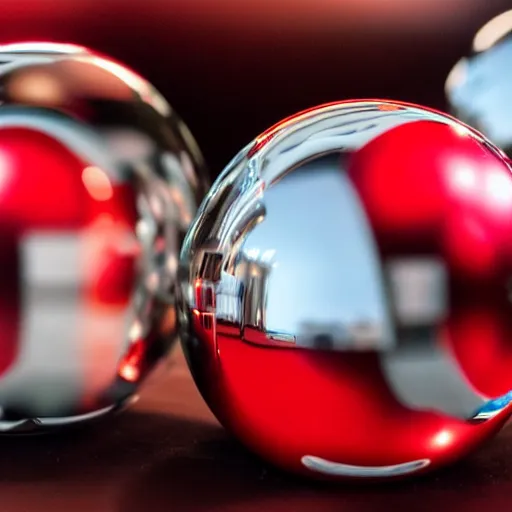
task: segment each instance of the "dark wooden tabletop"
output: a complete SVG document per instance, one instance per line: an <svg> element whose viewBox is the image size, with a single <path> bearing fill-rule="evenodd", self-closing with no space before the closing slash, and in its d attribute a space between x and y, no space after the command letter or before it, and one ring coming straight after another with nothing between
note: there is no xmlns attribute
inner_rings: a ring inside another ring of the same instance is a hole
<svg viewBox="0 0 512 512"><path fill-rule="evenodd" d="M417 511L454 510L475 511L484 509L490 512L511 511L512 475L512 429L506 427L499 436L458 465L419 479L399 483L372 485L337 485L308 482L279 472L249 453L224 431L213 417L198 394L189 374L181 351L177 349L171 360L170 368L154 376L145 388L138 403L128 411L84 428L55 435L0 439L0 508L1 512L36 511L139 512L143 510L198 511L221 511L316 512L336 510L351 512L382 510L412 510Z"/></svg>

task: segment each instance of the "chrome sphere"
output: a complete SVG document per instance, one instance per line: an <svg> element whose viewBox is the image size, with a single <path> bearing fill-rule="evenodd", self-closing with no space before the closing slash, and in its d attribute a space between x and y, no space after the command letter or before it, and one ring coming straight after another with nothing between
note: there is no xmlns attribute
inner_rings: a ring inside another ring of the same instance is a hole
<svg viewBox="0 0 512 512"><path fill-rule="evenodd" d="M182 344L199 390L221 422L250 448L277 466L316 478L388 478L425 472L460 458L498 430L509 416L512 384L512 333L510 294L512 271L512 177L509 159L481 135L452 118L426 108L389 101L370 100L335 103L306 111L279 123L245 147L224 170L202 204L183 244L180 267Z"/></svg>
<svg viewBox="0 0 512 512"><path fill-rule="evenodd" d="M81 47L47 43L25 43L0 46L0 236L3 279L0 288L0 432L31 432L99 417L131 401L147 375L165 357L176 338L176 289L179 248L205 190L203 160L191 135L167 102L143 79L119 63Z"/></svg>
<svg viewBox="0 0 512 512"><path fill-rule="evenodd" d="M512 61L512 9L492 19L479 30L473 39L471 52L459 60L448 75L445 86L445 90L450 110L455 116L479 130L510 155L512 155L512 69L510 65Z"/></svg>

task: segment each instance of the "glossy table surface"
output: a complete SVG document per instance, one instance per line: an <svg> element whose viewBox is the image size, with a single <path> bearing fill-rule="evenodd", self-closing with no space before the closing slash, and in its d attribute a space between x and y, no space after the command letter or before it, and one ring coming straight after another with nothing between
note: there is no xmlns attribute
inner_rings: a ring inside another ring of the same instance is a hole
<svg viewBox="0 0 512 512"><path fill-rule="evenodd" d="M280 511L284 508L293 512L339 510L347 511L400 510L430 511L452 509L502 511L510 510L512 483L512 428L507 427L490 443L456 466L420 479L384 485L328 485L303 481L278 472L249 453L227 434L214 419L196 390L180 350L176 350L170 361L170 367L148 382L137 404L123 414L88 427L49 437L5 438L1 440L0 475L1 512L37 510L52 511L137 512L141 510L204 511Z"/></svg>

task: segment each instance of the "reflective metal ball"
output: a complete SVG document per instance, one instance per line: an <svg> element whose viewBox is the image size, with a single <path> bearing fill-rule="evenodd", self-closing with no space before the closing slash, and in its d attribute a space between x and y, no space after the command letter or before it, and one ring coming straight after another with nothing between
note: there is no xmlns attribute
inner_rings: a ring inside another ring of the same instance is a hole
<svg viewBox="0 0 512 512"><path fill-rule="evenodd" d="M120 64L79 46L44 43L24 43L0 46L0 258L2 273L0 285L0 432L30 432L85 421L122 407L133 399L141 383L166 355L176 338L176 291L179 248L205 190L203 160L191 135L167 102L141 77Z"/></svg>
<svg viewBox="0 0 512 512"><path fill-rule="evenodd" d="M479 30L473 39L471 52L459 60L448 75L445 86L445 90L450 111L458 118L479 130L505 151L510 157L512 153L512 68L510 64L512 60L512 9L492 19Z"/></svg>
<svg viewBox="0 0 512 512"><path fill-rule="evenodd" d="M448 116L422 107L387 101L370 100L337 103L311 109L281 122L245 147L224 170L205 199L185 239L180 262L182 343L198 388L220 421L252 450L281 468L319 478L388 478L424 472L457 460L495 433L509 417L512 383L512 311L510 287L512 272L512 178L510 161L483 136Z"/></svg>

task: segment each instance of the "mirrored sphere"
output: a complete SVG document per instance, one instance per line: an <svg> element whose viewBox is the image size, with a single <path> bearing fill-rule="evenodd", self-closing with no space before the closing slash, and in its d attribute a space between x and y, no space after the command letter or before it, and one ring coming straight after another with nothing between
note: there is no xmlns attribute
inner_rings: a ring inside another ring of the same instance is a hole
<svg viewBox="0 0 512 512"><path fill-rule="evenodd" d="M146 81L122 65L82 47L49 43L23 43L0 46L0 262L2 273L0 291L0 432L32 432L92 419L122 407L135 397L138 387L166 355L176 339L176 291L179 248L205 190L203 160L188 130L166 101Z"/></svg>
<svg viewBox="0 0 512 512"><path fill-rule="evenodd" d="M282 121L246 146L224 170L203 202L184 242L180 263L182 338L184 349L198 388L220 421L253 451L280 467L316 478L386 478L420 473L459 459L498 430L509 417L512 383L512 310L510 290L512 271L512 177L510 163L500 151L477 132L441 113L408 104L372 100L335 103L315 108Z"/></svg>
<svg viewBox="0 0 512 512"><path fill-rule="evenodd" d="M447 77L445 89L450 110L455 116L479 130L510 155L512 154L512 10L493 18L479 30L473 39L471 52L457 62Z"/></svg>

